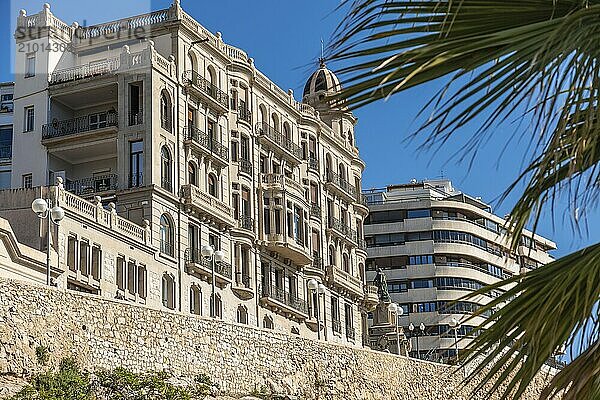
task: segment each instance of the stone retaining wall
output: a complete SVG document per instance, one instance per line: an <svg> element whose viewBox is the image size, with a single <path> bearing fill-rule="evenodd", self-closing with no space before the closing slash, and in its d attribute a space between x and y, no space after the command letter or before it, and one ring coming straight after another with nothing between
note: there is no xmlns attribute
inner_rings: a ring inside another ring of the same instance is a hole
<svg viewBox="0 0 600 400"><path fill-rule="evenodd" d="M120 365L135 371L166 370L180 377L192 377L202 373L207 374L225 393L243 395L262 385L275 385L279 390L303 399L472 399L466 388L458 389L463 373L455 373L451 367L388 354L313 341L267 330L216 321L207 318L156 311L122 302L0 279L0 373L28 374L37 368L35 349L40 345L49 347L53 363L65 356L74 356L87 368L113 368ZM535 399L540 388L533 384L525 399Z"/></svg>

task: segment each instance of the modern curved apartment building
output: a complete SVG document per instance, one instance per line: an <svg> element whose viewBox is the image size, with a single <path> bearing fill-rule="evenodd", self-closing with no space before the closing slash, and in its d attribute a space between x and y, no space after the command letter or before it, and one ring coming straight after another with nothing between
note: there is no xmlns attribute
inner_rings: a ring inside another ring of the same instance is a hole
<svg viewBox="0 0 600 400"><path fill-rule="evenodd" d="M455 356L454 332L450 326L453 318L459 321L493 299L489 296L480 296L470 301L450 303L477 289L547 263L553 259L547 252L556 248L554 242L525 230L517 254L511 253L507 247L504 219L492 213L491 207L482 201L456 190L448 180L430 180L390 186L384 189L364 191L371 212L365 221L364 231L368 248L367 279L371 281L379 267L385 274L391 299L402 307L404 313L399 319L399 324L411 341L412 356L435 361L446 361ZM459 349L465 347L470 340L473 326L483 322L484 315L458 327ZM424 333L419 327L422 323L425 327ZM414 328L411 333L409 327L411 322ZM499 291L491 294L497 296Z"/></svg>

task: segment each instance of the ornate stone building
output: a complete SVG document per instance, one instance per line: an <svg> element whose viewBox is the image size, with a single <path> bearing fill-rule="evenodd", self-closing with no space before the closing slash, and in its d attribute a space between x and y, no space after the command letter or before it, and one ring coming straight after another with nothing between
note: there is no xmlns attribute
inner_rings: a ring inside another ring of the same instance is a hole
<svg viewBox="0 0 600 400"><path fill-rule="evenodd" d="M486 315L479 316L466 323L462 323L466 317L501 294L499 290L467 300L459 300L464 296L487 285L492 284L552 261L549 251L557 248L554 242L524 229L518 251L514 253L509 250L504 219L492 213L491 207L479 198L472 197L455 189L449 180L430 180L365 191L371 212L365 221L365 237L368 246L367 277L372 282L379 268L385 274L389 298L400 306L398 320L399 330L409 337L411 356L436 361L447 361L471 341L473 328L486 320ZM371 335L371 343L374 348L378 339L377 335ZM455 342L454 327L459 341Z"/></svg>
<svg viewBox="0 0 600 400"><path fill-rule="evenodd" d="M222 319L317 338L317 315L321 322L321 339L360 346L366 323L364 285L365 249L361 225L369 210L361 197L361 176L364 166L355 143L355 118L348 110L326 102L325 96L340 89L338 78L322 64L308 80L301 103L295 100L293 92L280 89L254 66L254 61L244 51L225 43L220 33L212 34L185 12L176 0L170 8L94 26L69 25L53 15L48 4L38 14L19 13L15 38L28 49L51 48L51 52L16 53L15 99L15 124L12 190L0 192L1 215L10 221L19 240L42 250L46 230L28 206L35 197L47 194L65 210L67 215L52 237L53 278L61 286L112 298L117 297L154 307L208 315L211 309L212 263L200 251L207 244L224 253L224 260L215 262L215 314ZM306 285L311 278L324 285L313 292Z"/></svg>

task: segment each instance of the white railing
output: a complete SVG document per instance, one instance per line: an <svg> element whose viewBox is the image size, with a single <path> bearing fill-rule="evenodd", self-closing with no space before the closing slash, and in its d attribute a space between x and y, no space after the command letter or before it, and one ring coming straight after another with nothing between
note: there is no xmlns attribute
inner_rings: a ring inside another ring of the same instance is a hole
<svg viewBox="0 0 600 400"><path fill-rule="evenodd" d="M157 11L117 21L113 21L103 24L95 25L87 27L79 27L76 35L78 39L83 40L97 38L102 36L111 35L111 36L123 30L131 32L137 28L144 27L148 27L154 25L161 24L169 20L169 9Z"/></svg>
<svg viewBox="0 0 600 400"><path fill-rule="evenodd" d="M204 192L194 185L186 185L182 187L183 197L188 199L193 204L195 203L205 210L212 214L216 214L221 218L226 220L233 225L234 223L232 215L232 210L230 206L205 192Z"/></svg>
<svg viewBox="0 0 600 400"><path fill-rule="evenodd" d="M92 203L69 192L60 186L56 186L52 189L58 191L58 199L60 203L67 212L67 215L72 214L85 218L88 223L95 223L110 229L121 234L125 237L132 239L142 244L148 244L150 240L150 234L149 225L143 227L117 215L113 203L110 210L104 209L101 203Z"/></svg>
<svg viewBox="0 0 600 400"><path fill-rule="evenodd" d="M49 84L55 84L67 82L98 76L111 74L118 70L120 66L120 58L119 57L108 59L100 63L82 65L54 71L50 76Z"/></svg>

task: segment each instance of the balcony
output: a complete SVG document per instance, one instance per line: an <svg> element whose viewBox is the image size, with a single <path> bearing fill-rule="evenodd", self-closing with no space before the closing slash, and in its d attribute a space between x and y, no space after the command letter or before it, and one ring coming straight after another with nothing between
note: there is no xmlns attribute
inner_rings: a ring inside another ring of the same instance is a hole
<svg viewBox="0 0 600 400"><path fill-rule="evenodd" d="M333 190L346 197L350 201L356 201L357 193L356 188L338 174L328 170L325 177L326 185L330 190Z"/></svg>
<svg viewBox="0 0 600 400"><path fill-rule="evenodd" d="M227 165L229 160L228 152L228 148L199 129L194 127L185 127L185 140L185 144L191 145L196 149L204 153L204 154L212 156L223 165Z"/></svg>
<svg viewBox="0 0 600 400"><path fill-rule="evenodd" d="M252 116L251 112L247 107L240 104L237 109L238 113L238 121L242 121L247 123L251 125L252 121Z"/></svg>
<svg viewBox="0 0 600 400"><path fill-rule="evenodd" d="M358 239L356 231L351 228L342 221L338 219L334 218L329 218L328 222L327 229L330 233L332 233L354 245L356 245Z"/></svg>
<svg viewBox="0 0 600 400"><path fill-rule="evenodd" d="M248 300L254 297L254 292L251 285L251 278L249 275L242 273L236 273L236 278L234 283L232 286L232 290L236 296L243 300Z"/></svg>
<svg viewBox="0 0 600 400"><path fill-rule="evenodd" d="M90 78L95 78L113 74L120 68L120 57L110 59L100 62L91 64L77 66L65 69L55 71L50 75L49 84L54 85Z"/></svg>
<svg viewBox="0 0 600 400"><path fill-rule="evenodd" d="M12 144L10 145L1 145L0 148L0 160L8 160L12 158Z"/></svg>
<svg viewBox="0 0 600 400"><path fill-rule="evenodd" d="M275 312L281 313L288 317L302 319L308 318L308 310L307 303L296 295L292 293L287 292L283 289L273 285L263 285L261 291L261 304L268 306Z"/></svg>
<svg viewBox="0 0 600 400"><path fill-rule="evenodd" d="M354 201L353 206L354 204L354 209L360 214L366 217L368 215L369 211L367 197L360 193L357 193L356 199Z"/></svg>
<svg viewBox="0 0 600 400"><path fill-rule="evenodd" d="M220 226L223 229L235 227L235 222L232 216L232 211L230 206L214 197L202 191L194 185L183 185L181 189L181 195L184 199L185 203L193 208L193 210L205 218Z"/></svg>
<svg viewBox="0 0 600 400"><path fill-rule="evenodd" d="M286 137L275 129L265 122L259 122L256 126L256 131L259 135L259 139L263 140L263 143L269 144L280 149L293 163L299 164L302 159L302 149L290 139Z"/></svg>
<svg viewBox="0 0 600 400"><path fill-rule="evenodd" d="M65 189L70 192L79 196L87 197L87 196L105 192L114 191L118 189L118 176L115 174L108 174L104 175L100 175L91 177L88 177L72 181L66 180Z"/></svg>
<svg viewBox="0 0 600 400"><path fill-rule="evenodd" d="M254 220L252 217L248 216L243 216L238 219L238 228L253 232L254 230Z"/></svg>
<svg viewBox="0 0 600 400"><path fill-rule="evenodd" d="M337 319L333 319L332 322L332 330L334 333L341 334L342 332L341 322Z"/></svg>
<svg viewBox="0 0 600 400"><path fill-rule="evenodd" d="M310 216L316 218L320 220L322 216L322 211L321 207L317 204L316 203L312 203L310 207Z"/></svg>
<svg viewBox="0 0 600 400"><path fill-rule="evenodd" d="M224 112L228 111L229 103L229 99L227 93L223 91L206 79L198 74L198 72L189 70L184 72L184 77L183 75L184 82L187 82L187 87L205 99L215 108Z"/></svg>
<svg viewBox="0 0 600 400"><path fill-rule="evenodd" d="M296 197L296 198L305 202L304 192L304 188L301 184L290 178L284 175L278 174L269 173L267 174L262 174L261 179L261 188L268 190L276 190L283 191Z"/></svg>
<svg viewBox="0 0 600 400"><path fill-rule="evenodd" d="M376 286L372 285L365 285L364 289L365 297L365 305L368 310L371 310L375 308L379 302L379 298L378 289Z"/></svg>
<svg viewBox="0 0 600 400"><path fill-rule="evenodd" d="M304 266L311 263L312 259L309 250L301 239L297 239L281 234L266 234L264 243L267 248L280 254L285 258L289 259L298 266Z"/></svg>
<svg viewBox="0 0 600 400"><path fill-rule="evenodd" d="M342 294L347 294L359 298L363 298L364 294L362 281L358 278L330 264L327 268L326 275L327 283L338 290Z"/></svg>
<svg viewBox="0 0 600 400"><path fill-rule="evenodd" d="M191 249L187 248L184 253L186 265L186 272L190 274L197 275L205 279L209 282L211 281L212 273L212 260L202 256L200 249ZM217 284L225 285L231 283L232 275L232 266L225 262L214 262L215 282Z"/></svg>
<svg viewBox="0 0 600 400"><path fill-rule="evenodd" d="M131 126L135 126L140 125L144 123L143 115L143 111L141 110L137 110L139 111L133 111L129 112L128 117L128 125Z"/></svg>
<svg viewBox="0 0 600 400"><path fill-rule="evenodd" d="M42 141L46 143L52 142L65 137L93 132L94 139L97 139L100 132L111 134L116 133L118 129L118 113L111 111L83 116L72 119L60 121L56 120L49 124L42 125Z"/></svg>
<svg viewBox="0 0 600 400"><path fill-rule="evenodd" d="M313 156L309 156L308 163L308 169L317 172L319 172L319 163L317 158Z"/></svg>
<svg viewBox="0 0 600 400"><path fill-rule="evenodd" d="M313 256L312 263L309 265L304 268L305 275L316 275L320 277L324 277L325 271L323 260L321 256L315 253Z"/></svg>
<svg viewBox="0 0 600 400"><path fill-rule="evenodd" d="M240 172L248 175L252 175L252 162L249 160L244 159L240 159L239 162L239 170Z"/></svg>

